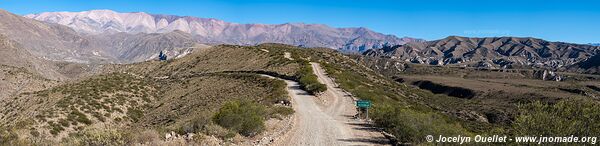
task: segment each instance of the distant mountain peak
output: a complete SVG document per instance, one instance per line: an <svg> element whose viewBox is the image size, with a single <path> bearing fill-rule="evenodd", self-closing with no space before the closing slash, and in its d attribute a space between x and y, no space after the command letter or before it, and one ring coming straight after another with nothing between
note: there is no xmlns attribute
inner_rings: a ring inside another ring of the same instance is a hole
<svg viewBox="0 0 600 146"><path fill-rule="evenodd" d="M363 55L374 57L386 57L413 63L435 65L459 65L475 67L493 68L511 68L517 66L523 66L539 68L545 68L554 70L566 68L586 60L600 52L600 47L596 46L575 44L559 42L551 42L536 38L526 37L495 37L475 38L456 36L450 36L443 39L419 43L415 42L404 45L399 45L366 51Z"/></svg>
<svg viewBox="0 0 600 146"><path fill-rule="evenodd" d="M26 17L42 21L64 25L68 26L80 33L97 35L100 34L107 34L122 32L133 34L140 33L160 33L171 32L177 30L192 34L194 38L202 43L217 44L221 44L254 45L264 43L281 43L299 46L314 47L325 47L347 51L363 51L374 48L379 48L385 45L398 45L413 41L422 41L422 40L405 37L399 38L395 36L378 33L364 27L352 28L335 28L322 24L288 23L272 25L268 24L242 24L226 22L221 20L210 18L201 18L189 16L183 16L156 14L148 14L143 12L127 13L121 13L110 10L91 10L80 12L48 12L26 15Z"/></svg>

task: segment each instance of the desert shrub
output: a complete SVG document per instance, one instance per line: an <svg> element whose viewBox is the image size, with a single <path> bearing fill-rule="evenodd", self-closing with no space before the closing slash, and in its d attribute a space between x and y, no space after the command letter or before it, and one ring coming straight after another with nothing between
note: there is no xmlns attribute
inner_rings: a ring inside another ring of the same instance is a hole
<svg viewBox="0 0 600 146"><path fill-rule="evenodd" d="M143 116L143 111L137 109L129 108L127 112L128 117L132 119L135 122L137 122L139 119L140 118Z"/></svg>
<svg viewBox="0 0 600 146"><path fill-rule="evenodd" d="M51 128L50 133L54 135L58 134L59 133L65 129L61 126L61 124L53 122L48 122L48 124Z"/></svg>
<svg viewBox="0 0 600 146"><path fill-rule="evenodd" d="M235 137L236 135L236 133L231 131L230 131L228 132L227 132L223 138L224 139L231 139Z"/></svg>
<svg viewBox="0 0 600 146"><path fill-rule="evenodd" d="M61 119L57 122L62 126L65 127L69 127L70 125L70 124L67 120L63 119Z"/></svg>
<svg viewBox="0 0 600 146"><path fill-rule="evenodd" d="M117 124L119 122L123 120L119 117L117 117L113 119Z"/></svg>
<svg viewBox="0 0 600 146"><path fill-rule="evenodd" d="M219 125L229 129L238 133L245 136L253 136L263 131L265 127L264 123L265 111L265 107L262 105L248 101L232 101L224 104L219 110L213 117L213 121Z"/></svg>
<svg viewBox="0 0 600 146"><path fill-rule="evenodd" d="M318 77L313 73L313 69L309 62L307 61L300 61L301 67L301 68L296 75L300 84L302 88L311 94L315 94L326 91L327 89L326 85L323 84L318 81Z"/></svg>
<svg viewBox="0 0 600 146"><path fill-rule="evenodd" d="M33 137L39 137L40 135L40 134L37 130L33 129L32 130L31 128L30 133Z"/></svg>
<svg viewBox="0 0 600 146"><path fill-rule="evenodd" d="M289 100L289 98L286 88L287 90L287 84L282 80L278 80L274 79L272 80L271 81L270 79L272 88L273 88L271 92L271 96L267 98L271 103L285 100Z"/></svg>
<svg viewBox="0 0 600 146"><path fill-rule="evenodd" d="M209 116L198 116L189 121L184 123L181 127L180 133L183 134L190 133L194 133L201 132L201 131L206 125L210 123L210 118L207 117Z"/></svg>
<svg viewBox="0 0 600 146"><path fill-rule="evenodd" d="M568 136L572 135L577 136L599 136L600 130L600 107L600 103L597 101L586 99L566 99L560 101L553 105L549 104L545 104L539 101L519 106L519 110L520 114L517 116L515 121L512 125L513 134L520 136L537 136L541 135L548 136Z"/></svg>
<svg viewBox="0 0 600 146"><path fill-rule="evenodd" d="M429 112L423 112L401 107L397 106L387 106L382 106L374 107L372 114L372 117L375 121L377 125L383 128L388 132L397 137L399 142L408 143L421 143L425 141L425 136L432 134L441 135L471 135L460 124L449 122L448 118L440 114Z"/></svg>
<svg viewBox="0 0 600 146"><path fill-rule="evenodd" d="M92 114L92 116L99 120L99 121L104 122L106 121L104 120L106 120L104 116L98 112L93 111Z"/></svg>
<svg viewBox="0 0 600 146"><path fill-rule="evenodd" d="M65 145L86 145L93 146L114 145L124 145L128 144L130 140L130 136L127 134L125 132L113 129L86 129L71 135L63 140L62 143Z"/></svg>
<svg viewBox="0 0 600 146"><path fill-rule="evenodd" d="M74 120L78 122L83 123L87 125L93 124L91 123L93 122L89 119L88 119L86 115L82 113L75 109L76 110L74 110L69 114L67 118L71 120Z"/></svg>
<svg viewBox="0 0 600 146"><path fill-rule="evenodd" d="M12 129L0 127L0 145L11 145L15 143L19 138L19 137Z"/></svg>

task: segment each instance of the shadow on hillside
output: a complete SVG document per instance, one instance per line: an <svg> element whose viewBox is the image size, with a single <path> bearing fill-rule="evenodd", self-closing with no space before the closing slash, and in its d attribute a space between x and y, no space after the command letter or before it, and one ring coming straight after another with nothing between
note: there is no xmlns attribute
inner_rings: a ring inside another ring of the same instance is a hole
<svg viewBox="0 0 600 146"><path fill-rule="evenodd" d="M366 131L373 132L380 132L379 128L373 127L369 124L363 123L348 123L346 124L351 125L355 127L351 129L353 129Z"/></svg>
<svg viewBox="0 0 600 146"><path fill-rule="evenodd" d="M297 95L311 95L305 91L301 89L301 86L297 85L293 86L291 86L289 87L293 90L299 90L302 91L295 94Z"/></svg>
<svg viewBox="0 0 600 146"><path fill-rule="evenodd" d="M380 138L354 138L342 139L338 139L338 141L351 142L359 142L373 144L383 145L390 144L386 138L382 137Z"/></svg>
<svg viewBox="0 0 600 146"><path fill-rule="evenodd" d="M385 137L386 136L381 135L380 136L363 138L365 137L358 138L338 139L338 141L353 142L358 142L367 143L375 145L381 145L390 144L390 140ZM372 124L360 122L356 121L357 122L349 122L345 124L352 126L352 129L369 132L373 132L378 133L382 131L378 129L379 128L373 126ZM343 116L347 118L351 120L349 121L354 121L356 120L354 116L346 115Z"/></svg>

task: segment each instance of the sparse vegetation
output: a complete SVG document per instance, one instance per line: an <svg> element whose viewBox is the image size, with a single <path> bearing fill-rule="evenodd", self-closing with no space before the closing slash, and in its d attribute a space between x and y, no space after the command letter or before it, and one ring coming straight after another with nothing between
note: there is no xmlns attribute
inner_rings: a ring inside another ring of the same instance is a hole
<svg viewBox="0 0 600 146"><path fill-rule="evenodd" d="M145 131L137 132L136 132L132 135L130 140L128 141L131 141L135 143L142 143L140 144L147 143L151 143L163 140L161 139L162 135L155 130L143 130Z"/></svg>
<svg viewBox="0 0 600 146"><path fill-rule="evenodd" d="M144 114L142 113L144 112L138 109L135 109L131 108L127 110L127 114L129 117L130 118L134 121L132 122L137 122Z"/></svg>
<svg viewBox="0 0 600 146"><path fill-rule="evenodd" d="M384 128L388 132L396 136L401 143L420 143L425 142L424 136L433 133L440 135L461 135L466 136L471 135L468 131L459 124L455 122L452 122L444 115L431 112L422 112L397 106L386 105L384 106L377 106L373 111L373 118L379 127Z"/></svg>
<svg viewBox="0 0 600 146"><path fill-rule="evenodd" d="M113 122L112 119L120 119L124 117L131 119L134 121L144 116L142 110L148 106L143 106L156 100L155 86L151 84L145 79L141 78L137 78L131 75L122 73L109 73L91 77L80 81L65 84L49 89L26 94L32 96L37 100L28 100L33 97L24 98L25 100L14 100L16 104L22 104L23 109L30 109L28 107L36 105L42 105L40 109L34 108L30 108L37 111L31 120L21 120L15 121L15 127L19 123L27 122L29 124L20 126L18 128L28 128L33 126L40 127L38 134L47 132L58 139L65 137L59 133L65 132L72 133L84 129L88 126L100 123L115 126L132 123L128 121L127 123L120 121ZM27 104L27 102L33 102L38 103L33 105ZM147 99L141 99L143 95ZM54 103L56 105L46 105Z"/></svg>
<svg viewBox="0 0 600 146"><path fill-rule="evenodd" d="M546 104L538 101L528 104L524 104L519 107L520 114L516 119L512 127L512 134L522 136L537 136L541 135L548 136L568 136L572 135L577 136L597 136L600 132L600 106L600 102L588 99L575 99L571 98L571 99L562 100L555 104Z"/></svg>
<svg viewBox="0 0 600 146"><path fill-rule="evenodd" d="M418 101L414 101L414 99L428 94L422 91L417 91L390 81L385 78L379 77L375 73L365 69L361 69L359 65L353 62L338 63L332 63L322 62L321 64L327 72L329 76L333 77L340 87L350 92L355 96L361 99L371 100L373 103L373 108L369 110L377 126L382 128L386 131L395 136L399 142L406 143L421 143L426 139L422 138L431 133L446 135L471 135L471 132L461 125L462 123L457 121L426 106ZM328 62L332 62L336 58L332 57ZM338 56L337 61L341 62L341 56Z"/></svg>
<svg viewBox="0 0 600 146"><path fill-rule="evenodd" d="M130 135L124 131L112 129L85 129L87 130L80 131L67 138L62 141L63 144L70 145L121 145L125 145L130 142Z"/></svg>
<svg viewBox="0 0 600 146"><path fill-rule="evenodd" d="M17 134L11 129L3 127L0 127L0 145L11 145L15 144L15 143L18 139L19 138Z"/></svg>
<svg viewBox="0 0 600 146"><path fill-rule="evenodd" d="M69 116L68 117L69 119L73 121L74 119L74 121L88 125L92 124L93 122L89 119L88 119L86 115L82 113L77 110L73 110Z"/></svg>
<svg viewBox="0 0 600 146"><path fill-rule="evenodd" d="M516 110L514 123L502 123L497 126L489 123L466 121L456 117L456 111L467 109L466 111L479 110L488 108L503 109L508 107L497 106L478 99L462 99L436 94L395 82L361 65L358 61L328 49L300 49L296 47L276 44L267 44L251 47L223 45L204 53L192 54L184 58L161 62L148 62L116 67L115 73L96 75L41 91L25 93L2 104L8 106L1 114L16 117L23 110L40 110L33 117L33 122L4 122L10 125L35 137L51 134L57 139L65 138L65 144L84 145L131 145L130 139L135 142L152 141L165 132L174 131L180 134L193 133L213 136L224 139L232 138L238 134L245 136L253 136L265 130L264 123L267 118L279 118L293 114L292 108L272 104L289 99L284 81L259 77L260 73L299 81L303 89L313 94L326 91L326 87L318 81L309 62L319 62L340 87L359 98L373 101L373 107L370 114L377 126L394 135L402 142L418 144L423 142L425 134L459 135L484 134L494 128L511 135L547 135L568 134L584 136L593 135L599 132L598 100L584 99L579 95L572 99L556 102L555 98L543 98L542 102L527 103L532 100L512 100L500 101L508 104L525 103ZM435 72L441 74L451 74L454 78L475 79L484 75L493 76L500 73L480 74L474 71L470 74L450 68L431 68L410 66L413 73ZM0 128L1 145L18 145L22 142L14 129ZM595 88L583 85L571 86L560 83L563 89L579 89L584 92L597 94ZM90 129L100 123L122 128L118 130L108 130ZM517 87L545 90L549 89L532 85L533 83L518 83ZM492 112L482 110L481 116L492 122L497 116ZM130 137L129 133L146 130L146 135L139 137ZM511 96L513 93L489 92L490 96ZM510 84L499 80L476 80L503 85ZM283 58L284 52L289 52L293 59ZM146 125L149 129L129 129ZM29 104L41 106L31 109ZM507 77L519 77L516 73ZM403 77L408 83L412 79ZM530 95L522 99L538 95Z"/></svg>

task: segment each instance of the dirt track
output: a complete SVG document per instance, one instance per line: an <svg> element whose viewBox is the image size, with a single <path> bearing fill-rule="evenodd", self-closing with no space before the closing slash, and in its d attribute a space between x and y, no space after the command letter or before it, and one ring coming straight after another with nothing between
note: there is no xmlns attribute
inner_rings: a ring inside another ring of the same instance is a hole
<svg viewBox="0 0 600 146"><path fill-rule="evenodd" d="M319 78L320 82L326 84L328 89L324 94L317 97L313 96L302 90L297 82L285 80L288 85L288 91L292 99L292 103L295 110L293 128L282 137L275 141L272 145L305 145L326 146L349 145L383 145L388 142L381 133L369 127L363 122L352 118L356 113L352 97L348 96L340 89L336 85L331 78L327 77L322 68L316 63L311 63L316 74Z"/></svg>

